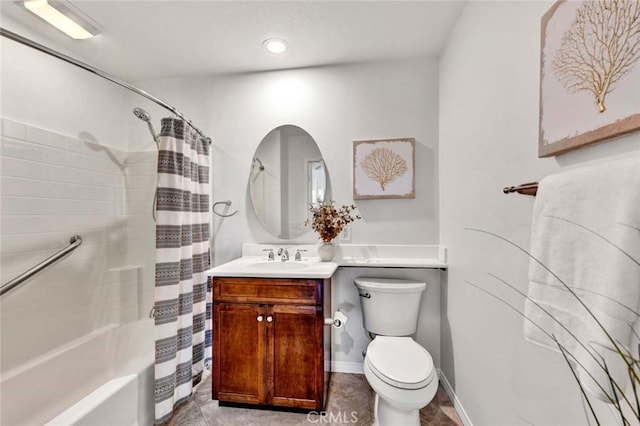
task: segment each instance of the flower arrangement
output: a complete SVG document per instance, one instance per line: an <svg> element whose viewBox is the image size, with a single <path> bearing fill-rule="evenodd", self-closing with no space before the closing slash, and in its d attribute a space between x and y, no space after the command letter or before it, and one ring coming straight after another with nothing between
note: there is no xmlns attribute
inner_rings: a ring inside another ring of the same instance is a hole
<svg viewBox="0 0 640 426"><path fill-rule="evenodd" d="M344 205L338 209L334 206L335 202L333 201L315 204L311 204L310 211L312 214L312 218L306 220L304 225L309 226L320 235L320 239L324 242L328 243L338 236L347 225L357 220L362 219L360 215L350 215L357 207L354 205Z"/></svg>

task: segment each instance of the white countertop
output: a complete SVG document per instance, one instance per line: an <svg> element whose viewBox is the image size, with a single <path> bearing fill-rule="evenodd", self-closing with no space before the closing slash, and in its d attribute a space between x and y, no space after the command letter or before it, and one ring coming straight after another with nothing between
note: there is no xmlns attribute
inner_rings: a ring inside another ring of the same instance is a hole
<svg viewBox="0 0 640 426"><path fill-rule="evenodd" d="M317 245L308 245L262 244L244 243L242 250L242 257L218 266L206 271L207 275L215 277L295 278L302 278L319 279L330 278L335 272L338 267L368 267L446 269L446 248L435 245L368 245L346 244L336 245L336 255L332 262L320 262L317 252ZM276 253L280 247L288 248L290 260L283 263L277 255L275 261L268 261L265 251L271 249ZM302 250L302 261L294 261L296 250Z"/></svg>
<svg viewBox="0 0 640 426"><path fill-rule="evenodd" d="M265 278L294 278L323 279L332 277L339 264L332 262L323 262L317 257L311 258L307 257L300 261L293 260L293 255L291 260L283 262L279 259L268 261L266 255L260 256L244 256L229 262L223 264L206 271L206 274L213 277L242 277Z"/></svg>
<svg viewBox="0 0 640 426"><path fill-rule="evenodd" d="M446 256L446 248L438 245L397 245L385 244L369 245L345 244L336 246L336 256L334 260L339 266L362 267L383 267L408 268L447 269Z"/></svg>
<svg viewBox="0 0 640 426"><path fill-rule="evenodd" d="M351 259L340 259L337 264L341 267L377 267L392 268L443 269L447 269L447 264L437 259L413 258L375 258L373 259L357 258Z"/></svg>

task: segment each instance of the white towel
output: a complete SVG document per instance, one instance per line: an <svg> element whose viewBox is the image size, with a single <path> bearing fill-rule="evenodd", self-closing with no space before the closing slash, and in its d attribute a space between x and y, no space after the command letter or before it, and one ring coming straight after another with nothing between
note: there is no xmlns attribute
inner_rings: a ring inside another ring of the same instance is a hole
<svg viewBox="0 0 640 426"><path fill-rule="evenodd" d="M628 158L548 176L540 182L534 208L531 244L531 254L576 292L614 339L618 341L638 357L637 345L629 346L633 340L632 326L638 332L638 316L631 311L640 311L640 182L640 156L634 155ZM533 259L530 264L528 300L525 305L525 316L556 337L563 346L578 359L601 386L609 390L609 380L597 363L573 337L531 301L538 303L569 329L590 351L592 347L605 357L607 365L616 380L624 386L628 380L627 371L619 356L607 349L613 347L602 330L575 297L548 271ZM557 351L557 345L529 321L525 321L525 338L529 341ZM600 399L607 400L601 390L581 367L577 366L576 370L584 387Z"/></svg>

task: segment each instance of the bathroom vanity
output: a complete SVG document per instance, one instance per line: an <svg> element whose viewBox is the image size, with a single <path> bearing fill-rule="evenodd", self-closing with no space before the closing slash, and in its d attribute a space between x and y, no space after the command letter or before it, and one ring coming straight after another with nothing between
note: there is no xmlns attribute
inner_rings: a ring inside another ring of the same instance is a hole
<svg viewBox="0 0 640 426"><path fill-rule="evenodd" d="M321 264L321 273L314 273L308 263L254 262L244 265L240 259L234 266L225 265L212 271L213 281L213 398L225 403L234 403L318 410L325 409L329 380L331 328L325 325L324 318L331 316L331 276L336 268L334 264ZM306 275L316 278L273 278L272 275Z"/></svg>
<svg viewBox="0 0 640 426"><path fill-rule="evenodd" d="M229 403L316 410L325 409L331 363L332 281L339 266L357 271L361 268L381 268L377 275L385 268L413 268L446 269L446 250L438 246L383 246L342 245L338 247L336 262L320 262L317 256L317 245L287 246L292 255L287 261L264 253L278 251L279 245L243 244L241 257L207 271L213 282L213 362L212 397L223 403ZM432 310L435 319L440 318L437 306ZM308 254L310 257L294 256L297 252ZM345 277L352 273L343 270L340 276ZM440 322L430 319L438 330Z"/></svg>

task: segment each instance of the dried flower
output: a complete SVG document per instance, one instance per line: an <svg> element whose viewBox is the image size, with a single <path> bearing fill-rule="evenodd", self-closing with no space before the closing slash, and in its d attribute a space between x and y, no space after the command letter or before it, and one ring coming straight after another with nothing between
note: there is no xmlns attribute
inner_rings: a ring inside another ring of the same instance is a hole
<svg viewBox="0 0 640 426"><path fill-rule="evenodd" d="M343 205L340 209L336 209L333 201L326 203L311 204L310 211L312 214L312 218L306 220L304 225L309 226L320 235L320 239L325 242L330 242L341 233L345 226L352 222L362 218L358 215L352 216L351 212L358 208L354 205Z"/></svg>

